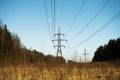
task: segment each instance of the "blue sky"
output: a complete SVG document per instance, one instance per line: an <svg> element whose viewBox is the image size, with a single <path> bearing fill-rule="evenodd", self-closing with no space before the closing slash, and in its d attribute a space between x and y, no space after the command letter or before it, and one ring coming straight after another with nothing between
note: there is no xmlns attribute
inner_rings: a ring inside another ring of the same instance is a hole
<svg viewBox="0 0 120 80"><path fill-rule="evenodd" d="M72 59L74 55L75 51L78 51L77 56L83 60L84 58L82 54L85 48L87 50L88 56L88 60L91 60L93 56L95 51L100 45L104 45L106 43L111 39L117 39L120 35L120 17L119 17L110 24L108 26L98 33L93 37L83 44L77 47L73 48L69 48L67 45L68 43L70 47L73 47L77 45L93 34L96 31L100 28L111 18L118 12L120 11L120 0L110 0L106 6L105 7L86 29L76 38L72 40L69 40L72 38L82 30L96 14L105 3L108 0L86 0L86 1L75 23L68 33L66 34L68 30L79 10L84 0L56 0L56 30L55 30L57 34L58 29L59 25L61 29L61 32L65 34L65 37L62 37L68 40L67 44L65 42L62 44L66 45L66 48L63 48L63 56L67 59ZM56 55L56 49L54 48L49 35L48 31L48 27L46 19L45 11L43 3L43 0L0 0L0 21L1 19L4 24L7 24L9 30L14 33L17 33L19 36L23 45L24 45L28 48L36 49L36 50L44 52L45 54L49 54ZM51 23L50 0L45 0L47 1L48 11L48 18L50 25ZM52 29L49 30L52 31Z"/></svg>

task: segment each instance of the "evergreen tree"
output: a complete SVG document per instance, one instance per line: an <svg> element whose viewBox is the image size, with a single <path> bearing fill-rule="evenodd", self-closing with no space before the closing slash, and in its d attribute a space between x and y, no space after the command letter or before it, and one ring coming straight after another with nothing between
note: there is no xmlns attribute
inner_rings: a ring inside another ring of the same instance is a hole
<svg viewBox="0 0 120 80"><path fill-rule="evenodd" d="M111 61L115 60L120 59L120 38L116 39L118 40L111 39L111 41L110 39L107 45L101 46L97 49L94 56L92 61Z"/></svg>

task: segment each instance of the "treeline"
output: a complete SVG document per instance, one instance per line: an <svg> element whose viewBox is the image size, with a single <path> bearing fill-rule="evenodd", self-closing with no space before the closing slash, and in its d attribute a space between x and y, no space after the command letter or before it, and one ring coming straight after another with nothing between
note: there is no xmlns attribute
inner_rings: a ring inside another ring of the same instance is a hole
<svg viewBox="0 0 120 80"><path fill-rule="evenodd" d="M0 25L0 63L3 64L21 64L36 63L40 63L51 64L55 64L66 63L65 59L62 57L55 57L51 55L45 55L41 52L35 51L37 50L30 50L26 48L26 47L21 44L19 37L15 34L11 33L7 28L7 25Z"/></svg>
<svg viewBox="0 0 120 80"><path fill-rule="evenodd" d="M94 54L93 61L92 59L93 62L98 61L119 61L120 59L120 38L116 39L117 40L113 39L109 40L108 44L103 45L105 46L100 46L96 51Z"/></svg>

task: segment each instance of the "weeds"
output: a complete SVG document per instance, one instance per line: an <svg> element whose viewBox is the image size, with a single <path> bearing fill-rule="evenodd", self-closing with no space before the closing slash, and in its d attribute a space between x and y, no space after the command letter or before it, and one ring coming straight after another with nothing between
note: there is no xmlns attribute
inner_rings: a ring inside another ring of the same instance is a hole
<svg viewBox="0 0 120 80"><path fill-rule="evenodd" d="M90 64L80 64L76 66L72 67L70 67L74 65L64 64L64 66L58 66L50 67L52 66L46 67L42 67L41 69L41 66L30 65L22 66L24 65L14 66L8 66L0 67L0 80L120 80L120 69L106 63L94 63Z"/></svg>

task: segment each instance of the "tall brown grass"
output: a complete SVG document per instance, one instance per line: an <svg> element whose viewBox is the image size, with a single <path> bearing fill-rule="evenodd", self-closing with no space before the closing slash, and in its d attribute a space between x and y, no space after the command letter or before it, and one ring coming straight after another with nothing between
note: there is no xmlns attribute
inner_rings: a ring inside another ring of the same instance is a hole
<svg viewBox="0 0 120 80"><path fill-rule="evenodd" d="M15 66L11 65L1 66L0 69L0 80L120 80L120 66L117 66L117 67L111 64L107 63L85 63L87 64L82 63L80 64L66 64L54 66L42 65L42 66L39 64L20 65Z"/></svg>

